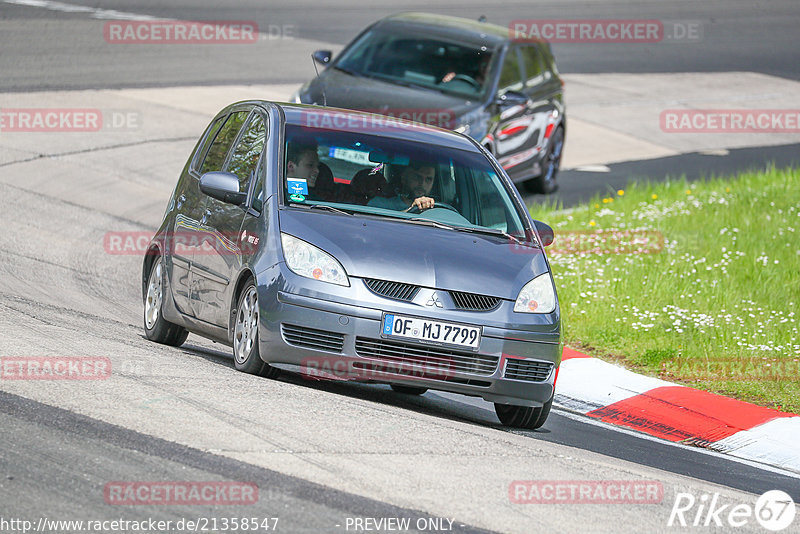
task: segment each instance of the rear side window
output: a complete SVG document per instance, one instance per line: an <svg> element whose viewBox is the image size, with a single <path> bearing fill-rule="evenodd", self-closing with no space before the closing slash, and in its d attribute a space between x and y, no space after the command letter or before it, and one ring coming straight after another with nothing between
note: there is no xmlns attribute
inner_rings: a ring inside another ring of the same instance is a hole
<svg viewBox="0 0 800 534"><path fill-rule="evenodd" d="M500 75L499 84L499 90L501 93L509 90L521 91L523 86L523 82L518 53L516 48L512 48L506 54Z"/></svg>
<svg viewBox="0 0 800 534"><path fill-rule="evenodd" d="M209 172L222 170L228 152L231 146L235 141L238 133L242 125L245 121L248 115L248 111L242 111L231 114L216 136L208 151L200 169L201 174Z"/></svg>

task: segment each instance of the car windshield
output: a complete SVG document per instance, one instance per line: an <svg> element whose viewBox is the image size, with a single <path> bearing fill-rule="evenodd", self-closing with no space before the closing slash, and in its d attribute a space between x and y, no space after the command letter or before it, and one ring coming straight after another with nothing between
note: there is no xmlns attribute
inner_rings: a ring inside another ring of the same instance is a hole
<svg viewBox="0 0 800 534"><path fill-rule="evenodd" d="M485 46L476 46L446 41L435 35L417 35L394 32L381 28L367 32L336 61L334 68L356 75L371 77L398 84L425 88L468 98L482 97L487 89L486 79L492 54Z"/></svg>
<svg viewBox="0 0 800 534"><path fill-rule="evenodd" d="M394 218L420 224L434 224L462 230L524 235L524 225L509 192L488 159L480 153L372 134L328 130L314 127L286 125L284 188L286 203L296 206L311 206L350 213ZM416 199L426 199L422 203L428 203L423 210L413 205Z"/></svg>

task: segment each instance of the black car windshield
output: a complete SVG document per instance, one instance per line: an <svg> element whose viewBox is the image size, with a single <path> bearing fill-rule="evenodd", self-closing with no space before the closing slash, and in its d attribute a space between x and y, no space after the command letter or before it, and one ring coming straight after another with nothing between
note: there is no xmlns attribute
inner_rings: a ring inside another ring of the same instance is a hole
<svg viewBox="0 0 800 534"><path fill-rule="evenodd" d="M480 153L372 134L330 130L314 127L286 125L284 188L286 203L297 206L331 206L343 212L401 219L413 223L433 222L459 229L525 235L522 219L507 188L488 159Z"/></svg>
<svg viewBox="0 0 800 534"><path fill-rule="evenodd" d="M486 47L449 42L435 35L417 35L405 33L395 33L391 30L382 28L368 31L337 59L334 67L352 74L375 78L394 83L425 88L468 98L482 97L488 85L486 81L492 54Z"/></svg>

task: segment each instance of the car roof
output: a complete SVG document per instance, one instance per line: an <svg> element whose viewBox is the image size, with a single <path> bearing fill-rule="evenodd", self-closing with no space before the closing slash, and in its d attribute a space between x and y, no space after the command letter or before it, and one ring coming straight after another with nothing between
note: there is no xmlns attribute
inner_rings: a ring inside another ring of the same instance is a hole
<svg viewBox="0 0 800 534"><path fill-rule="evenodd" d="M318 128L367 134L433 144L444 147L476 152L480 152L473 142L466 137L445 129L377 114L322 106L272 102L283 110L287 124L309 128Z"/></svg>
<svg viewBox="0 0 800 534"><path fill-rule="evenodd" d="M377 22L376 26L382 25L395 26L413 26L420 28L429 27L432 33L472 42L482 42L486 44L498 45L509 41L509 28L486 22L451 16L417 12L405 12L389 16Z"/></svg>

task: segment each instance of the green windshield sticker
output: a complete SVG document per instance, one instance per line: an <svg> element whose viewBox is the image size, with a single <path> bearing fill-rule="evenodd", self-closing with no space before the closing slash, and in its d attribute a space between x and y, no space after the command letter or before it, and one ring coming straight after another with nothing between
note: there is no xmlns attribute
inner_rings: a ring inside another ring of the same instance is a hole
<svg viewBox="0 0 800 534"><path fill-rule="evenodd" d="M291 200L297 202L301 202L305 200L305 198L303 195L299 194L294 194L290 195L290 197Z"/></svg>

